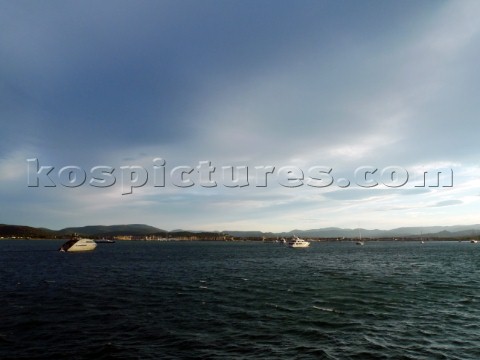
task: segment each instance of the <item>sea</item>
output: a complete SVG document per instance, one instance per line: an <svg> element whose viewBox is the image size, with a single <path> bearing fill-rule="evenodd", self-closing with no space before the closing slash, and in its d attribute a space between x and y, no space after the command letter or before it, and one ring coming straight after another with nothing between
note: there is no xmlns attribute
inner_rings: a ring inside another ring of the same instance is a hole
<svg viewBox="0 0 480 360"><path fill-rule="evenodd" d="M480 244L454 241L433 242L369 241L362 247L350 242L315 242L307 249L292 249L276 243L252 242L196 242L118 241L114 244L99 244L95 251L86 253L63 253L56 251L63 242L56 240L0 240L0 359L338 359L480 359Z"/></svg>

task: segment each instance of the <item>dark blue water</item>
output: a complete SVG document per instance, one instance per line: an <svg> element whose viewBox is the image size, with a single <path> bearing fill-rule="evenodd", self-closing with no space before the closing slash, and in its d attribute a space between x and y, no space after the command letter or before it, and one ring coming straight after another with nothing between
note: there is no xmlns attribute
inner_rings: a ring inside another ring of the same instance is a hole
<svg viewBox="0 0 480 360"><path fill-rule="evenodd" d="M118 242L114 244L100 244L93 253L73 254L55 252L61 241L0 241L0 359L9 359L279 359L480 359L480 244L449 242L410 243L400 242L370 242L363 246L346 243L314 243L309 249L289 249L277 244L252 243L174 242Z"/></svg>

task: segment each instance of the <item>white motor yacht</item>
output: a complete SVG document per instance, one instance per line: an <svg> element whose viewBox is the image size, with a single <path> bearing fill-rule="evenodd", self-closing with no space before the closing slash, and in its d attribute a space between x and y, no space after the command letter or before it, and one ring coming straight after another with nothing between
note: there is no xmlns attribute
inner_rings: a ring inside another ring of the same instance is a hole
<svg viewBox="0 0 480 360"><path fill-rule="evenodd" d="M77 252L90 251L94 250L97 246L96 242L93 240L84 238L80 238L77 234L74 234L71 238L70 240L65 243L60 247L59 251L64 252Z"/></svg>
<svg viewBox="0 0 480 360"><path fill-rule="evenodd" d="M310 243L310 242L304 240L294 235L292 239L288 242L288 246L292 248L302 248L309 247Z"/></svg>

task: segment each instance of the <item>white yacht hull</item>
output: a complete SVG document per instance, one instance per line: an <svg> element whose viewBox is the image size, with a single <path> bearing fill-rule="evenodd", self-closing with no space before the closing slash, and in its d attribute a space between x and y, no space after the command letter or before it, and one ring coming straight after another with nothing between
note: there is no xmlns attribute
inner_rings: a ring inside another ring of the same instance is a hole
<svg viewBox="0 0 480 360"><path fill-rule="evenodd" d="M309 247L310 243L306 242L308 243L300 244L289 244L289 247L294 248L304 248Z"/></svg>
<svg viewBox="0 0 480 360"><path fill-rule="evenodd" d="M296 236L295 235L289 243L288 242L288 247L295 248L305 248L310 246L310 242L304 240L299 238Z"/></svg>
<svg viewBox="0 0 480 360"><path fill-rule="evenodd" d="M94 249L98 246L97 245L94 240L87 239L82 239L84 238L76 240L71 240L62 245L62 246L59 251L66 252L82 252L96 250Z"/></svg>

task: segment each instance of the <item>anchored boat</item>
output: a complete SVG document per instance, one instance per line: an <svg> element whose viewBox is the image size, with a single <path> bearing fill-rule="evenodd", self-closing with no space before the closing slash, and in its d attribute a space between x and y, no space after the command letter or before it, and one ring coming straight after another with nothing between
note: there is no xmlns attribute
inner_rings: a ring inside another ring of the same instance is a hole
<svg viewBox="0 0 480 360"><path fill-rule="evenodd" d="M97 246L97 245L94 240L84 238L80 238L77 234L73 234L70 240L65 243L60 247L59 251L64 252L77 252L90 251L94 250Z"/></svg>
<svg viewBox="0 0 480 360"><path fill-rule="evenodd" d="M104 239L104 238L102 239L98 239L94 240L97 244L100 243L109 243L107 244L115 243L115 240L108 239Z"/></svg>
<svg viewBox="0 0 480 360"><path fill-rule="evenodd" d="M304 240L295 235L294 235L291 241L288 242L288 246L292 248L302 248L309 247L310 243L310 242Z"/></svg>

